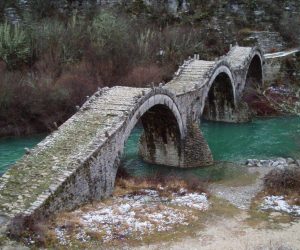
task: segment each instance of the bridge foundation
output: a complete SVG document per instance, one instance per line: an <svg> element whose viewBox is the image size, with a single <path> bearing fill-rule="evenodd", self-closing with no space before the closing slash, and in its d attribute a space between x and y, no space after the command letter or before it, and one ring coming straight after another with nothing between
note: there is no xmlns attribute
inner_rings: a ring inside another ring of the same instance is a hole
<svg viewBox="0 0 300 250"><path fill-rule="evenodd" d="M186 137L182 140L176 131L176 126L172 123L170 118L165 120L158 121L152 116L147 114L147 116L142 118L143 123L145 123L144 128L145 130L140 139L139 152L144 161L150 163L169 166L186 168L193 167L200 167L211 165L213 162L212 154L206 141L203 136L197 123L190 123ZM154 124L158 122L161 124Z"/></svg>
<svg viewBox="0 0 300 250"><path fill-rule="evenodd" d="M203 167L208 166L213 164L213 159L212 154L208 145L203 135L197 122L189 122L187 128L188 128L188 132L185 140L184 141L183 157L184 161L182 163L182 167Z"/></svg>

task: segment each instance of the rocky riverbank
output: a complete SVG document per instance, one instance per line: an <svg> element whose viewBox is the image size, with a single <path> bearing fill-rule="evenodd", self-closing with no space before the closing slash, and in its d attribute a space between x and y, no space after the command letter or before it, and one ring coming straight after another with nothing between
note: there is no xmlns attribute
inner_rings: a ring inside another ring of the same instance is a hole
<svg viewBox="0 0 300 250"><path fill-rule="evenodd" d="M182 180L158 179L150 181L129 179L118 179L114 196L101 202L94 202L84 206L72 212L58 214L49 221L37 223L30 235L24 238L26 245L31 248L39 246L43 240L45 248L58 247L64 249L72 248L87 249L128 249L135 247L145 249L161 249L162 245L170 249L195 249L200 245L205 249L229 249L256 249L264 249L270 246L294 250L300 241L297 231L299 227L300 205L292 204L286 195L269 195L264 192L264 178L273 170L283 171L285 169L298 168L299 161L289 158L278 158L269 160L248 159L245 173L248 181L239 182L241 176L237 176L229 182L218 182L206 183L206 190L202 189L204 184L190 179L188 183ZM277 231L268 228L284 227L290 234L284 245L280 243L275 239L286 234L281 230ZM16 249L19 245L2 238L4 249ZM228 227L226 231L226 240L221 237L220 230ZM258 239L252 242L250 238ZM261 233L266 237L260 238Z"/></svg>
<svg viewBox="0 0 300 250"><path fill-rule="evenodd" d="M278 158L265 160L253 159L248 159L245 163L246 166L251 167L264 167L281 169L288 168L299 168L300 166L300 161L299 159L287 158L283 158L282 157Z"/></svg>

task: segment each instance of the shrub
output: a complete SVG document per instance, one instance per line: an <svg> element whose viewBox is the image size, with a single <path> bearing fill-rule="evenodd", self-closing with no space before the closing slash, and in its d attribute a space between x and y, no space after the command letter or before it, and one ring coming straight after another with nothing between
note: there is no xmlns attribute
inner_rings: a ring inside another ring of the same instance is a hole
<svg viewBox="0 0 300 250"><path fill-rule="evenodd" d="M46 20L41 21L38 23L32 23L28 28L28 32L30 33L32 50L33 54L33 57L37 58L41 58L46 53L50 54L52 53L56 54L61 52L65 32L65 28L63 23L57 20L44 19Z"/></svg>
<svg viewBox="0 0 300 250"><path fill-rule="evenodd" d="M166 175L160 172L157 172L153 175L145 177L133 177L121 166L119 168L117 173L116 184L115 184L117 189L119 188L127 190L125 192L132 191L141 192L141 189L154 189L158 191L163 195L168 195L174 192L178 192L183 189L187 190L189 192L194 192L205 193L209 196L209 192L207 188L209 182L200 180L198 177L191 175L186 178L181 177L176 175L172 173ZM160 188L163 187L163 189Z"/></svg>
<svg viewBox="0 0 300 250"><path fill-rule="evenodd" d="M13 218L9 224L7 230L9 238L10 237L13 239L20 241L21 240L27 245L29 240L34 240L36 244L40 246L44 246L46 242L46 236L47 230L44 218L42 220L41 216L35 216L33 215L29 216L25 216L20 214Z"/></svg>
<svg viewBox="0 0 300 250"><path fill-rule="evenodd" d="M30 53L30 49L29 40L27 35L24 30L22 30L18 24L14 26L10 25L6 22L6 23L0 25L0 57L6 64L8 69L14 69L27 62L29 58Z"/></svg>
<svg viewBox="0 0 300 250"><path fill-rule="evenodd" d="M31 11L31 15L36 19L41 19L46 17L50 17L54 15L58 11L59 7L62 7L65 1L57 0L29 0L28 2L29 10Z"/></svg>
<svg viewBox="0 0 300 250"><path fill-rule="evenodd" d="M108 12L102 12L94 18L90 31L90 33L92 44L95 50L95 53L101 56L108 57L120 54L125 51L124 48L127 48L129 36L128 31L129 33L128 27L124 21L112 14Z"/></svg>
<svg viewBox="0 0 300 250"><path fill-rule="evenodd" d="M61 58L63 63L72 64L78 62L82 59L84 49L87 42L87 29L86 25L83 21L78 15L74 14L69 21L67 25L66 30L63 36L62 46L61 51Z"/></svg>
<svg viewBox="0 0 300 250"><path fill-rule="evenodd" d="M163 81L164 71L163 73L162 68L154 64L146 66L138 66L133 68L125 78L122 82L123 82L127 85L134 86L146 86L151 84L152 82L157 84Z"/></svg>
<svg viewBox="0 0 300 250"><path fill-rule="evenodd" d="M139 55L142 60L148 61L152 59L154 59L153 58L157 52L155 49L159 49L159 44L157 44L158 40L158 33L150 29L146 29L146 30L141 32L137 34L137 39L136 39Z"/></svg>
<svg viewBox="0 0 300 250"><path fill-rule="evenodd" d="M275 169L269 172L264 178L264 185L268 192L273 193L273 194L280 193L289 194L287 193L294 192L300 194L300 169L299 167L297 168L286 168L282 170L280 169Z"/></svg>

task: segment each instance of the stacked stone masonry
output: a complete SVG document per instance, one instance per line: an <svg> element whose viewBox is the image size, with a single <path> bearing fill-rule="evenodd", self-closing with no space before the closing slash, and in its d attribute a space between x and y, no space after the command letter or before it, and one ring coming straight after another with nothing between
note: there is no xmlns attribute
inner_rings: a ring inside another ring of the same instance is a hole
<svg viewBox="0 0 300 250"><path fill-rule="evenodd" d="M11 219L20 214L24 216L45 216L61 210L72 209L79 205L92 200L97 200L112 194L115 178L119 163L123 153L125 143L136 124L141 121L145 127L144 138L141 138L140 153L146 160L154 163L179 167L198 167L212 164L213 160L210 150L202 134L199 124L205 106L210 104L206 101L208 95L215 96L210 92L215 84L224 84L216 80L220 74L226 75L229 82L228 89L232 94L233 100L229 100L232 104L232 118L225 120L231 122L247 120L247 116L240 115L240 97L247 82L247 72L254 56L259 56L261 68L264 59L259 48L237 47L232 47L228 54L214 61L205 61L194 59L186 60L175 74L174 79L163 86L150 88L113 87L101 89L91 96L76 114L40 143L5 173L0 180L0 217ZM169 122L159 122L158 118L165 114Z"/></svg>

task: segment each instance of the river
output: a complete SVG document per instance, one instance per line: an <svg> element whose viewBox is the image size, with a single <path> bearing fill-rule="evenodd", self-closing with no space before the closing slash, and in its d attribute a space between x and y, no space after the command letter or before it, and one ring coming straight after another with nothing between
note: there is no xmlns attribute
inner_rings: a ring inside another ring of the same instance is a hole
<svg viewBox="0 0 300 250"><path fill-rule="evenodd" d="M238 124L234 124L207 122L204 122L200 125L212 151L214 158L217 162L213 167L194 169L179 169L148 164L142 161L138 155L138 140L143 128L135 128L127 142L124 154L123 165L131 175L142 176L152 175L157 172L169 174L171 172L175 174L186 175L192 174L200 177L204 179L213 179L224 178L224 176L231 177L237 173L239 164L249 158L265 159L275 157L296 157L300 158L300 117L283 117L279 118L257 119L250 123ZM34 146L46 136L44 135L37 135L28 137L8 138L0 139L0 174L4 172L17 160L25 153L24 147L32 148Z"/></svg>

